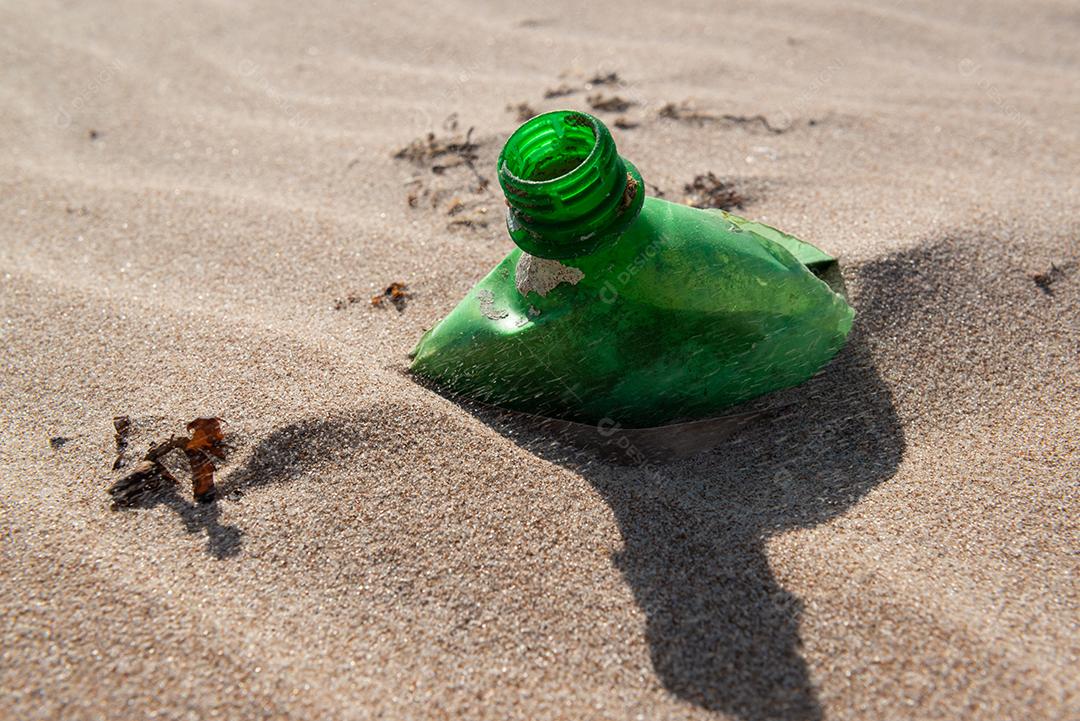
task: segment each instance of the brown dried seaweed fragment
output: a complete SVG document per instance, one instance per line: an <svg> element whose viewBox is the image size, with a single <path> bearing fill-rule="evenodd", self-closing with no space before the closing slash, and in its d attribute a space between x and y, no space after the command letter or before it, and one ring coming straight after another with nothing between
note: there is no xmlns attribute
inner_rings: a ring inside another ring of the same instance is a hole
<svg viewBox="0 0 1080 721"><path fill-rule="evenodd" d="M578 92L578 89L564 84L562 84L554 88L548 88L544 93L544 99L550 99L562 97Z"/></svg>
<svg viewBox="0 0 1080 721"><path fill-rule="evenodd" d="M197 502L210 502L215 498L214 473L216 468L210 458L224 460L229 447L225 442L220 418L197 418L186 425L191 437L173 437L150 448L139 463L127 474L118 480L107 492L113 497L113 508L135 505L142 499L158 490L166 484L176 484L177 480L163 463L164 457L173 450L182 450L187 458L192 475L194 497Z"/></svg>
<svg viewBox="0 0 1080 721"><path fill-rule="evenodd" d="M763 114L758 114L750 116L743 115L723 114L720 119L737 124L751 124L756 122L760 122L764 129L773 134L781 134L786 132L791 129L791 126L781 128L771 125L767 118Z"/></svg>
<svg viewBox="0 0 1080 721"><path fill-rule="evenodd" d="M679 104L667 103L658 111L659 117L684 122L690 122L703 124L707 122L725 122L740 125L750 125L758 123L768 132L774 134L782 134L792 129L793 125L782 127L773 126L763 114L748 115L727 114L715 115L698 110L684 102Z"/></svg>
<svg viewBox="0 0 1080 721"><path fill-rule="evenodd" d="M637 103L624 99L619 96L606 96L600 93L586 97L590 107L594 110L605 112L624 112Z"/></svg>
<svg viewBox="0 0 1080 721"><path fill-rule="evenodd" d="M448 138L441 138L430 132L422 138L417 139L395 152L393 158L407 160L417 165L427 165L433 174L442 175L446 170L457 167L467 167L477 179L478 187L477 192L484 192L491 182L479 172L475 166L475 162L479 157L477 152L479 145L471 140L474 127L469 127L464 136L455 136Z"/></svg>
<svg viewBox="0 0 1080 721"><path fill-rule="evenodd" d="M616 72L612 72L604 74L597 73L586 81L586 86L611 85L621 84L621 80Z"/></svg>
<svg viewBox="0 0 1080 721"><path fill-rule="evenodd" d="M729 210L742 207L747 202L747 198L736 189L733 183L719 178L711 171L706 174L700 174L695 177L692 182L684 185L684 191L687 195L685 202L695 208Z"/></svg>
<svg viewBox="0 0 1080 721"><path fill-rule="evenodd" d="M131 422L128 416L123 415L114 417L113 421L115 432L114 438L116 450L116 457L112 466L113 470L117 470L124 465L124 454L128 445L128 437L131 427Z"/></svg>
<svg viewBox="0 0 1080 721"><path fill-rule="evenodd" d="M1052 262L1049 270L1032 273L1030 277L1035 285L1045 294L1050 296L1054 295L1053 285L1064 278L1076 267L1076 263L1072 262L1068 262L1061 265Z"/></svg>
<svg viewBox="0 0 1080 721"><path fill-rule="evenodd" d="M221 421L217 418L198 418L187 424L187 428L192 435L183 448L191 469L193 484L193 493L196 501L205 502L212 500L215 496L214 475L216 468L211 459L225 460L227 447L224 442L224 435L221 429Z"/></svg>
<svg viewBox="0 0 1080 721"><path fill-rule="evenodd" d="M400 312L403 310L407 301L411 296L407 289L407 285L400 282L394 282L385 288L383 292L375 295L371 297L370 302L373 307L385 307L384 303L388 301Z"/></svg>
<svg viewBox="0 0 1080 721"><path fill-rule="evenodd" d="M695 122L702 123L717 120L717 117L691 107L688 103L684 102L679 104L672 103L668 103L661 107L657 114L661 117L668 119L686 122Z"/></svg>
<svg viewBox="0 0 1080 721"><path fill-rule="evenodd" d="M472 213L467 216L455 218L447 223L448 229L463 228L475 229L478 228L485 228L489 226L489 219L482 212L476 213Z"/></svg>
<svg viewBox="0 0 1080 721"><path fill-rule="evenodd" d="M537 111L526 102L521 102L515 105L507 105L506 108L507 112L515 112L517 121L520 122L524 122L537 115Z"/></svg>

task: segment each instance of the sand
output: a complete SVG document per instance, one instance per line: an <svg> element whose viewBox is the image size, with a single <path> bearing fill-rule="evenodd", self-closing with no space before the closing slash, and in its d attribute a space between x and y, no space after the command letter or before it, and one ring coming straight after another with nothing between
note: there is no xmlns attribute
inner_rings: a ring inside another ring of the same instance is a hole
<svg viewBox="0 0 1080 721"><path fill-rule="evenodd" d="M0 341L3 432L0 443L0 718L806 719L1063 718L1080 716L1078 550L1080 455L1080 15L1072 2L708 3L376 4L297 3L11 2L0 9ZM502 227L503 201L463 165L442 171L392 155L430 130L445 139L472 130L478 173L491 180L498 148L517 123L515 106L587 108L594 93L633 101L614 137L656 192L680 202L684 184L711 170L750 196L742 213L790 231L840 257L858 321L849 346L821 378L785 395L795 412L751 427L712 452L656 468L614 465L557 445L528 427L430 392L403 374L408 350L511 246ZM186 486L165 492L134 509L112 511L113 415L134 419L133 453L200 416L222 416L237 448L218 472L219 501L196 507ZM403 309L370 307L367 298L397 280L413 292ZM583 88L592 76L614 72L621 84ZM562 83L578 91L544 99Z"/></svg>

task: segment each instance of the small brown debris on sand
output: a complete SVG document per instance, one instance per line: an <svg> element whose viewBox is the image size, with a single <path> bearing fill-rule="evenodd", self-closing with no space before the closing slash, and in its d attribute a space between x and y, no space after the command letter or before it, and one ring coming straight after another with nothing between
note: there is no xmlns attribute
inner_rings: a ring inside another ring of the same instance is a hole
<svg viewBox="0 0 1080 721"><path fill-rule="evenodd" d="M677 121L702 124L709 122L725 122L737 125L754 125L759 124L763 129L772 134L782 134L792 129L793 125L785 127L779 127L772 125L764 115L711 114L695 108L685 101L681 104L667 103L658 111L660 117Z"/></svg>
<svg viewBox="0 0 1080 721"><path fill-rule="evenodd" d="M449 156L457 157L463 161L476 159L475 152L478 146L471 141L471 135L474 129L470 127L464 136L455 136L448 138L441 138L433 132L429 132L423 137L414 140L394 153L393 158L402 159L421 165L442 157Z"/></svg>
<svg viewBox="0 0 1080 721"><path fill-rule="evenodd" d="M1032 273L1030 277L1036 286L1046 295L1054 295L1054 290L1052 286L1057 282L1065 278L1070 270L1075 266L1075 263L1069 263L1058 265L1052 262L1049 270Z"/></svg>
<svg viewBox="0 0 1080 721"><path fill-rule="evenodd" d="M487 189L489 182L475 167L475 162L478 158L479 145L472 140L474 128L470 127L463 136L459 134L443 139L430 131L422 138L418 138L394 153L393 158L409 161L417 165L426 166L435 174L440 175L453 168L460 167L467 167L476 178L478 183L477 193ZM456 117L453 121L453 127L457 127Z"/></svg>
<svg viewBox="0 0 1080 721"><path fill-rule="evenodd" d="M407 301L411 296L406 284L399 282L393 282L386 287L383 292L375 295L370 298L370 303L372 307L384 307L387 302L393 305L399 312L403 311Z"/></svg>
<svg viewBox="0 0 1080 721"><path fill-rule="evenodd" d="M588 97L587 100L591 108L594 110L605 112L624 112L637 103L633 101L627 100L616 95L612 96L606 96L601 93L597 93Z"/></svg>
<svg viewBox="0 0 1080 721"><path fill-rule="evenodd" d="M586 86L589 87L604 85L616 85L621 83L621 79L616 72L605 73L597 73L586 81Z"/></svg>
<svg viewBox="0 0 1080 721"><path fill-rule="evenodd" d="M352 293L351 293L342 298L335 299L333 306L334 310L342 310L360 301L362 299Z"/></svg>
<svg viewBox="0 0 1080 721"><path fill-rule="evenodd" d="M781 134L791 129L790 126L781 128L772 125L764 115L758 114L750 116L743 115L723 114L720 119L736 124L749 124L760 123L765 130L773 134Z"/></svg>
<svg viewBox="0 0 1080 721"><path fill-rule="evenodd" d="M344 297L336 299L333 306L334 310L343 310L362 301L368 302L371 307L383 308L388 301L400 312L403 310L407 301L412 295L405 283L399 282L392 282L383 291L372 296L362 296L356 293L350 293Z"/></svg>
<svg viewBox="0 0 1080 721"><path fill-rule="evenodd" d="M446 211L446 214L452 216L457 215L463 212L467 209L468 205L459 198L453 198L449 204Z"/></svg>
<svg viewBox="0 0 1080 721"><path fill-rule="evenodd" d="M128 445L128 438L131 427L131 420L127 415L113 417L113 423L115 432L114 439L116 451L116 457L112 466L113 470L117 470L123 466L125 461L124 454Z"/></svg>
<svg viewBox="0 0 1080 721"><path fill-rule="evenodd" d="M215 468L212 459L224 460L226 452L220 418L198 418L188 424L187 428L191 433L191 438L183 444L183 449L190 465L193 483L193 495L198 502L212 500L215 494L214 479Z"/></svg>
<svg viewBox="0 0 1080 721"><path fill-rule="evenodd" d="M579 91L579 89L561 83L558 87L546 89L543 96L546 99L552 99L567 96L575 93Z"/></svg>
<svg viewBox="0 0 1080 721"><path fill-rule="evenodd" d="M489 218L486 216L487 208L479 208L479 209L465 216L455 218L448 222L447 227L451 229L460 228L467 228L472 229L489 227Z"/></svg>
<svg viewBox="0 0 1080 721"><path fill-rule="evenodd" d="M748 200L735 187L733 183L720 178L710 171L706 174L699 174L691 182L684 185L684 191L687 195L685 202L693 207L701 209L718 209L729 210L742 207Z"/></svg>
<svg viewBox="0 0 1080 721"><path fill-rule="evenodd" d="M454 218L447 223L448 229L463 228L484 228L489 225L488 208L485 201L473 201L463 200L459 197L454 197L446 208L446 214Z"/></svg>
<svg viewBox="0 0 1080 721"><path fill-rule="evenodd" d="M662 118L685 122L694 122L701 123L717 120L717 116L706 113L693 107L685 101L679 104L673 103L668 103L661 107L657 114Z"/></svg>
<svg viewBox="0 0 1080 721"><path fill-rule="evenodd" d="M225 460L227 451L231 448L226 444L219 417L195 418L186 427L191 436L172 437L166 441L153 445L131 471L116 482L108 491L113 498L113 509L132 506L167 484L177 484L177 480L164 464L165 457L174 450L183 451L191 472L194 499L199 502L209 502L215 498L214 473L216 469L214 459Z"/></svg>
<svg viewBox="0 0 1080 721"><path fill-rule="evenodd" d="M623 116L619 116L614 122L614 127L621 129L632 129L636 128L641 124L638 122L634 122Z"/></svg>
<svg viewBox="0 0 1080 721"><path fill-rule="evenodd" d="M537 115L537 111L526 102L521 102L515 105L507 105L506 110L509 112L514 112L518 122L524 122Z"/></svg>
<svg viewBox="0 0 1080 721"><path fill-rule="evenodd" d="M67 443L72 439L62 436L51 437L49 441L50 447L54 450L59 450Z"/></svg>

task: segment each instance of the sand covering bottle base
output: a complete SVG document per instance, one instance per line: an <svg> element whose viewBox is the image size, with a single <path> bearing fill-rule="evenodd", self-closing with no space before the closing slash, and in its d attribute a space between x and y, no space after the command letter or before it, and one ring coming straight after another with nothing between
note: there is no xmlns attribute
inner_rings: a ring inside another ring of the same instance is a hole
<svg viewBox="0 0 1080 721"><path fill-rule="evenodd" d="M613 423L625 428L643 428L715 417L743 401L808 380L843 346L855 314L844 298L819 277L836 266L833 258L810 245L770 227L722 211L697 209L646 196L638 170L618 155L611 135L600 121L582 112L558 111L530 119L510 137L499 158L498 175L508 203L508 230L517 247L489 272L447 316L423 336L413 352L411 370L451 392L511 410L585 424Z"/></svg>

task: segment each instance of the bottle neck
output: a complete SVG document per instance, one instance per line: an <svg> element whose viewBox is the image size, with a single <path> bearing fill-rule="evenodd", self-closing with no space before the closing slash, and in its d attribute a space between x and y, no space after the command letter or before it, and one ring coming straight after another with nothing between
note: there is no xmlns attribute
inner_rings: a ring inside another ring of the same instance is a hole
<svg viewBox="0 0 1080 721"><path fill-rule="evenodd" d="M516 244L531 255L547 258L565 259L590 254L632 222L644 203L644 184L636 168L619 156L613 139L606 126L593 116L578 111L556 111L532 118L517 129L506 142L498 160L498 176L508 204L508 230Z"/></svg>

